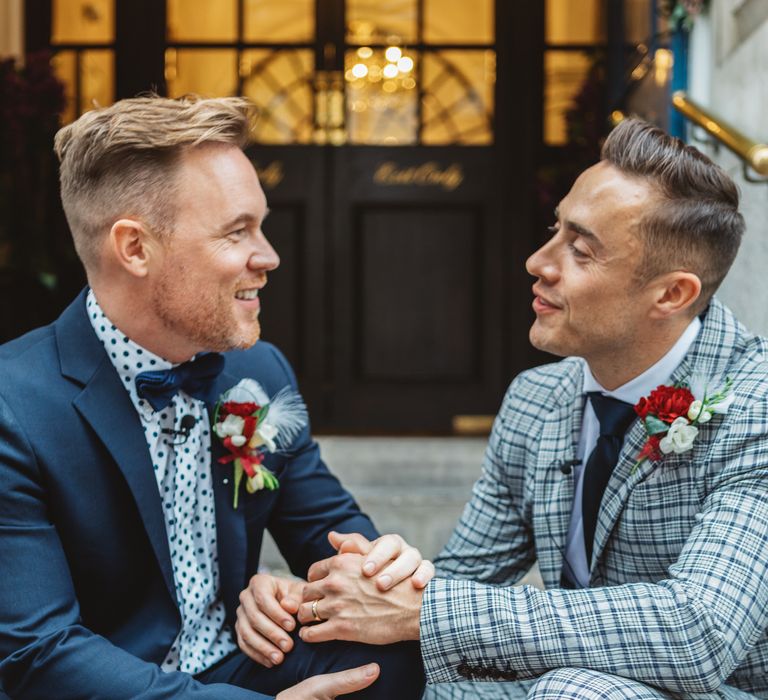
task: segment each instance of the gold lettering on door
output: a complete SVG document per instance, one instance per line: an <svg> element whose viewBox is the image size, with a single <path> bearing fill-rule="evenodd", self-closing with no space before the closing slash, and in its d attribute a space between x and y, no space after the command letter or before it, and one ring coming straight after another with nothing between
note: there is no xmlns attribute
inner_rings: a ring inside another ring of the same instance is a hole
<svg viewBox="0 0 768 700"><path fill-rule="evenodd" d="M379 165L372 178L376 184L386 186L408 185L425 186L438 186L447 191L452 191L461 185L464 179L463 169L460 164L454 163L444 168L434 161L430 161L422 164L413 166L400 167L394 162L388 161Z"/></svg>

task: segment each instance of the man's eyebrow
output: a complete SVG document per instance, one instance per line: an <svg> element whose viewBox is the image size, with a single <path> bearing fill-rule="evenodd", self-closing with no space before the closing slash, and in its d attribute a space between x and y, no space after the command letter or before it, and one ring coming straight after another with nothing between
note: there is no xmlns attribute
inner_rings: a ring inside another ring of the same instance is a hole
<svg viewBox="0 0 768 700"><path fill-rule="evenodd" d="M567 220L563 222L564 227L587 239L597 247L602 247L603 245L598 236L588 228L573 221ZM555 216L559 221L560 217L559 207L555 207L554 212Z"/></svg>
<svg viewBox="0 0 768 700"><path fill-rule="evenodd" d="M258 218L249 213L242 213L222 226L222 230L228 231L238 225L247 223L248 224L258 222ZM266 219L270 212L269 208L267 208L263 217L261 220L262 224Z"/></svg>

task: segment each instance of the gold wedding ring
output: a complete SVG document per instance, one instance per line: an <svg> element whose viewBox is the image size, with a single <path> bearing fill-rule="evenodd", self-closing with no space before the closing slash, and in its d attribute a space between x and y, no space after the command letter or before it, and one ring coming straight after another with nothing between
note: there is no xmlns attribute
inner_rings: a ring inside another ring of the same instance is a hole
<svg viewBox="0 0 768 700"><path fill-rule="evenodd" d="M318 622L322 622L323 620L319 615L317 610L317 606L320 599L315 599L312 603L311 608L312 616L314 621Z"/></svg>

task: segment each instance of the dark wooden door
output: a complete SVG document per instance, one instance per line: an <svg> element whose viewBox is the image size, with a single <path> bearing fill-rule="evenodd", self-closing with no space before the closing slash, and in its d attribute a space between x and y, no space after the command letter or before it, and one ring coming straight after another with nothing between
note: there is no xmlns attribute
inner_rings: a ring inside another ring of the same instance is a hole
<svg viewBox="0 0 768 700"><path fill-rule="evenodd" d="M338 169L335 180L334 227L335 296L333 422L352 430L364 430L376 425L397 431L448 431L454 415L491 412L501 388L501 256L498 189L494 181L494 149L485 147L393 148L340 148L335 153Z"/></svg>

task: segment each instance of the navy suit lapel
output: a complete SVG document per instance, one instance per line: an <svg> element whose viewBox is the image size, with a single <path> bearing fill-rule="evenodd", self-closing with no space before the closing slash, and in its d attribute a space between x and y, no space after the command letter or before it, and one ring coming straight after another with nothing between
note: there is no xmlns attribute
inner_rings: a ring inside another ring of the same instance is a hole
<svg viewBox="0 0 768 700"><path fill-rule="evenodd" d="M233 619L238 605L239 594L246 584L247 535L246 535L244 487L242 483L237 511L233 506L234 490L233 463L219 464L218 459L228 454L221 441L211 429L211 470L215 504L217 531L217 543L222 597L226 607L229 620ZM236 385L239 379L225 371L217 379L214 396L218 397L226 391ZM208 404L208 411L211 423L213 422L215 404Z"/></svg>
<svg viewBox="0 0 768 700"><path fill-rule="evenodd" d="M111 455L124 476L136 504L171 598L176 603L176 596L169 549L161 501L145 437L137 414L129 396L96 336L87 317L85 307L85 291L65 311L56 323L56 331L62 374L84 385L83 391L74 399L74 407L91 426Z"/></svg>

